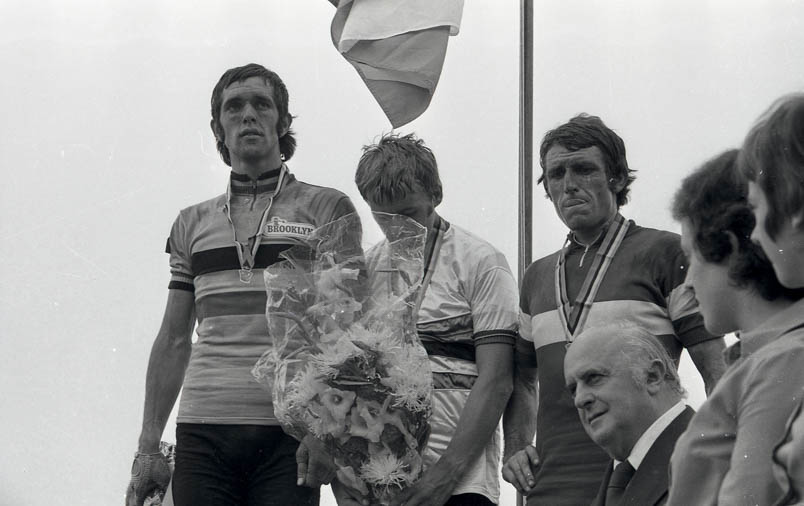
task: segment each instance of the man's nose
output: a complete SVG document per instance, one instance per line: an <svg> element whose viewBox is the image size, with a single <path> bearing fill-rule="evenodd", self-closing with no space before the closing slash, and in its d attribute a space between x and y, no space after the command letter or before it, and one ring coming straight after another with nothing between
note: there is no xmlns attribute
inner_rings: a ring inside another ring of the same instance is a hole
<svg viewBox="0 0 804 506"><path fill-rule="evenodd" d="M577 409L582 409L592 403L594 399L589 390L581 387L576 387L574 399L574 404Z"/></svg>
<svg viewBox="0 0 804 506"><path fill-rule="evenodd" d="M242 120L245 122L255 120L257 116L256 111L252 104L246 103L243 109L242 116Z"/></svg>
<svg viewBox="0 0 804 506"><path fill-rule="evenodd" d="M572 193L577 191L578 187L575 175L569 170L567 170L564 175L563 179L564 193Z"/></svg>

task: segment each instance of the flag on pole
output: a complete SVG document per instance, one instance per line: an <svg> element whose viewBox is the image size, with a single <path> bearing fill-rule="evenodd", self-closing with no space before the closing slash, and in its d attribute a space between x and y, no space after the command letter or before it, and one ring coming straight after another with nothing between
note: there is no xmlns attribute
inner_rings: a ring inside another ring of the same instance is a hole
<svg viewBox="0 0 804 506"><path fill-rule="evenodd" d="M458 35L464 0L339 0L331 26L333 44L349 63L353 65L383 110L394 128L404 125L420 116L429 106L442 70L449 36Z"/></svg>

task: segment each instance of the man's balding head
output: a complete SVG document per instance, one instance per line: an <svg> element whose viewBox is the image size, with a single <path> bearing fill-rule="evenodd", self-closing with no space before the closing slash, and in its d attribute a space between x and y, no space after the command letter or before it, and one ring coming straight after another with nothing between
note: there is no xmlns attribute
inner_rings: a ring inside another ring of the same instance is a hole
<svg viewBox="0 0 804 506"><path fill-rule="evenodd" d="M622 460L628 457L634 445L647 428L666 411L683 398L684 394L674 363L661 343L647 331L636 326L614 324L587 330L580 335L569 348L565 357L564 369L566 386L573 398L582 423L589 436L615 459Z"/></svg>

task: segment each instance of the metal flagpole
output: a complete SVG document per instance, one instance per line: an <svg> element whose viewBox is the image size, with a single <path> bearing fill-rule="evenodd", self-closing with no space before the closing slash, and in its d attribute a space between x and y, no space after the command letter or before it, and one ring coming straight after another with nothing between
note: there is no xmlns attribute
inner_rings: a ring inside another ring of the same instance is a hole
<svg viewBox="0 0 804 506"><path fill-rule="evenodd" d="M533 68L533 5L532 0L520 0L520 29L519 132L518 225L518 279L521 286L525 270L532 260L532 198L533 192L532 181L533 173L532 169L533 153ZM524 506L526 501L522 495L517 494L517 506Z"/></svg>
<svg viewBox="0 0 804 506"><path fill-rule="evenodd" d="M532 197L533 193L532 180L533 141L532 137L533 127L533 57L533 5L532 0L520 0L520 58L519 101L519 155L518 256L518 279L521 284L524 273L532 258Z"/></svg>

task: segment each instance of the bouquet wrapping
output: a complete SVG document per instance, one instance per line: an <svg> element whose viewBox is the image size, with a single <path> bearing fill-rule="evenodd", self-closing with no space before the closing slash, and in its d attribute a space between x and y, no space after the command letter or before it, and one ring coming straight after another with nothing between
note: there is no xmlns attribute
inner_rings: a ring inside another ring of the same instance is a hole
<svg viewBox="0 0 804 506"><path fill-rule="evenodd" d="M159 447L159 451L166 457L170 471L173 472L175 465L175 444L164 442L166 441L161 441ZM144 499L143 506L162 506L165 501L165 497L167 490L159 488L155 490Z"/></svg>
<svg viewBox="0 0 804 506"><path fill-rule="evenodd" d="M335 462L338 480L368 496L372 504L386 504L397 493L414 482L421 475L423 450L429 434L432 382L427 356L416 335L416 303L422 277L425 229L409 218L378 213L374 216L388 239L363 254L359 218L354 213L313 231L303 246L296 246L283 253L285 260L266 269L264 274L268 293L266 315L273 345L254 366L253 375L271 388L275 414L286 432L300 440L310 436L317 438Z"/></svg>

